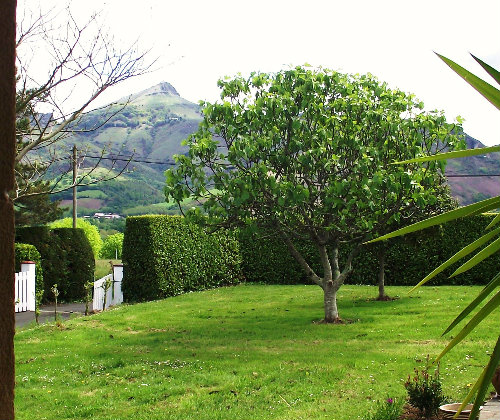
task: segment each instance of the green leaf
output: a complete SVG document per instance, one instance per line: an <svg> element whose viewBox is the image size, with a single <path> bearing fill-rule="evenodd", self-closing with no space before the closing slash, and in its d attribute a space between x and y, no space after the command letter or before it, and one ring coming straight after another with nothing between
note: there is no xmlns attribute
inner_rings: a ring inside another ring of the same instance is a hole
<svg viewBox="0 0 500 420"><path fill-rule="evenodd" d="M500 222L500 213L495 216L495 217L486 228L486 230L489 229L499 222Z"/></svg>
<svg viewBox="0 0 500 420"><path fill-rule="evenodd" d="M500 286L500 271L483 289L479 294L455 319L447 328L442 335L446 334L450 331L459 323L487 297L496 287Z"/></svg>
<svg viewBox="0 0 500 420"><path fill-rule="evenodd" d="M459 260L463 258L487 242L495 236L500 234L500 228L498 228L493 231L489 232L470 244L465 247L450 258L430 273L422 280L415 286L411 289L409 293L413 292L416 289Z"/></svg>
<svg viewBox="0 0 500 420"><path fill-rule="evenodd" d="M500 206L500 196L488 199L441 214L400 229L365 243L366 244L380 241L417 231L463 217L468 216L475 212L479 212L483 213L496 208Z"/></svg>
<svg viewBox="0 0 500 420"><path fill-rule="evenodd" d="M500 91L491 85L487 83L464 68L457 64L451 60L439 54L437 54L446 64L460 76L483 96L498 109L500 110Z"/></svg>
<svg viewBox="0 0 500 420"><path fill-rule="evenodd" d="M476 398L469 418L475 418L478 416L480 408L485 398L487 390L494 375L496 369L500 363L500 336L499 336L489 362L474 385L470 390L459 408L459 413L469 402L477 391Z"/></svg>
<svg viewBox="0 0 500 420"><path fill-rule="evenodd" d="M482 320L494 310L500 306L500 292L499 292L489 300L487 304L483 306L469 322L462 329L450 342L437 358L436 362L440 360L444 355L467 336Z"/></svg>
<svg viewBox="0 0 500 420"><path fill-rule="evenodd" d="M401 164L414 163L431 161L440 160L452 159L457 158L468 157L478 155L482 155L494 152L500 152L500 145L487 147L455 151L443 153L411 159L403 161L393 162L392 165Z"/></svg>
<svg viewBox="0 0 500 420"><path fill-rule="evenodd" d="M470 55L481 65L496 82L500 84L500 72L499 72L494 68L489 65L477 57L472 54Z"/></svg>
<svg viewBox="0 0 500 420"><path fill-rule="evenodd" d="M500 238L499 238L493 242L461 266L449 277L451 278L472 268L489 256L496 252L500 249Z"/></svg>

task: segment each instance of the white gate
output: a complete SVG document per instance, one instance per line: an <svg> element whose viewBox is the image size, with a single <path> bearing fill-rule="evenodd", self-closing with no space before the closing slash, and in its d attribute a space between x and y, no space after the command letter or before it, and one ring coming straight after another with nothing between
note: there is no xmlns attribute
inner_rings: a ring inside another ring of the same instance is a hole
<svg viewBox="0 0 500 420"><path fill-rule="evenodd" d="M123 265L113 265L113 273L106 276L94 282L93 295L93 311L102 311L104 306L104 287L106 280L111 280L111 287L108 289L106 297L106 309L112 306L120 304L123 302L123 295L121 287L121 283L123 278Z"/></svg>
<svg viewBox="0 0 500 420"><path fill-rule="evenodd" d="M15 312L35 311L35 263L30 261L26 261L21 264L21 272L15 273Z"/></svg>

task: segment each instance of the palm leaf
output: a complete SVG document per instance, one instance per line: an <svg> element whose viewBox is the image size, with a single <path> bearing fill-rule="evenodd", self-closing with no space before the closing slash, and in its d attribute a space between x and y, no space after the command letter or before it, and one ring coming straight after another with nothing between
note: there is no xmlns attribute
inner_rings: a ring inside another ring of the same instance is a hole
<svg viewBox="0 0 500 420"><path fill-rule="evenodd" d="M490 256L496 252L500 249L500 237L493 242L478 253L457 269L450 277L451 278L457 275L467 271L475 266L486 258Z"/></svg>
<svg viewBox="0 0 500 420"><path fill-rule="evenodd" d="M447 328L442 335L446 334L450 331L460 322L481 303L496 287L500 286L500 271L483 289L479 294L455 319Z"/></svg>
<svg viewBox="0 0 500 420"><path fill-rule="evenodd" d="M477 391L477 395L469 418L473 419L478 416L480 407L482 404L486 395L487 390L497 368L500 362L500 335L496 344L488 364L485 368L476 382L467 395L459 408L458 412L461 412L466 405L471 401L473 396Z"/></svg>
<svg viewBox="0 0 500 420"><path fill-rule="evenodd" d="M411 289L409 293L413 292L416 289L459 260L463 258L480 247L487 242L492 238L498 234L500 234L500 228L498 228L493 231L489 232L470 244L465 247L450 258L430 273L415 286Z"/></svg>
<svg viewBox="0 0 500 420"><path fill-rule="evenodd" d="M500 213L495 216L495 217L486 228L487 229L489 229L499 222L500 222Z"/></svg>
<svg viewBox="0 0 500 420"><path fill-rule="evenodd" d="M487 72L499 85L500 83L500 72L499 72L494 68L489 65L477 57L472 54L471 55Z"/></svg>
<svg viewBox="0 0 500 420"><path fill-rule="evenodd" d="M376 242L403 235L417 231L453 220L470 215L475 212L483 213L484 212L495 209L500 206L500 196L488 199L441 214L400 229L367 242L365 244Z"/></svg>
<svg viewBox="0 0 500 420"><path fill-rule="evenodd" d="M442 153L407 160L395 162L392 163L393 165L400 164L414 163L450 159L467 157L486 154L500 151L500 145L487 147L471 149L461 150Z"/></svg>
<svg viewBox="0 0 500 420"><path fill-rule="evenodd" d="M500 306L500 291L494 296L493 296L469 322L462 329L448 344L444 350L440 354L437 358L436 362L440 360L443 356L466 337L482 320L494 310Z"/></svg>
<svg viewBox="0 0 500 420"><path fill-rule="evenodd" d="M500 91L480 78L475 75L451 60L439 54L437 54L446 64L460 76L483 96L498 109L500 110Z"/></svg>

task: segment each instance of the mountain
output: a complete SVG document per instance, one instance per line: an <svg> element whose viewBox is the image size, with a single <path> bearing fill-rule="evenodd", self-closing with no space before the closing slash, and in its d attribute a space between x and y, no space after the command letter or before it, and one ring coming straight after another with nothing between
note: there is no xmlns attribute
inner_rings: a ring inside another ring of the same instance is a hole
<svg viewBox="0 0 500 420"><path fill-rule="evenodd" d="M172 155L186 153L187 149L180 143L197 129L202 119L199 106L181 97L173 86L164 82L150 88L122 99L117 103L128 103L122 111L120 105L113 106L110 110L97 110L84 115L77 128L81 131L64 140L57 148L67 150L74 144L88 156L99 156L104 149L106 157L119 155L123 160L117 161L115 168L120 171L126 163L127 157L132 157L127 169L119 178L86 187L80 187L78 193L78 214L90 214L98 210L127 214L141 214L155 212L167 212L169 206L164 203L163 187L165 182L164 171L171 166ZM71 191L55 195L54 199L63 199L62 206L71 206ZM86 158L85 166L89 167L96 162L96 158ZM107 159L101 162L100 166L109 168L111 161ZM93 173L96 178L105 174L104 168Z"/></svg>
<svg viewBox="0 0 500 420"><path fill-rule="evenodd" d="M446 168L446 173L452 194L463 205L470 204L493 196L500 195L500 177L496 176L489 177L484 175L500 175L500 153L490 153L492 154L474 156L458 159L448 160ZM473 149L486 147L481 142L466 134L465 138L468 149ZM463 177L458 175L481 175L473 177Z"/></svg>
<svg viewBox="0 0 500 420"><path fill-rule="evenodd" d="M125 164L126 156L132 156L132 160L124 173L116 179L78 188L78 215L92 214L97 211L104 212L112 212L128 215L151 213L172 213L177 211L175 206L164 202L163 188L165 180L164 171L172 165L172 155L185 153L188 149L180 143L197 129L202 119L199 106L181 97L173 86L164 82L122 99L119 103L130 102L123 110L117 104L109 110L100 109L86 114L77 128L90 131L77 133L65 140L57 147L68 152L74 143L89 156L99 156L105 148L105 157L120 155L125 161L116 162L118 171ZM498 174L499 153L449 161L446 170L453 195L463 204L468 204L500 193L499 177L453 177L453 175L486 174ZM63 199L63 205L71 206L71 191L55 195L55 199ZM481 142L469 136L465 136L468 148L484 147ZM101 168L93 174L96 178L103 174L110 165L110 160L103 160L100 164ZM95 158L86 158L86 165L90 166L95 162Z"/></svg>

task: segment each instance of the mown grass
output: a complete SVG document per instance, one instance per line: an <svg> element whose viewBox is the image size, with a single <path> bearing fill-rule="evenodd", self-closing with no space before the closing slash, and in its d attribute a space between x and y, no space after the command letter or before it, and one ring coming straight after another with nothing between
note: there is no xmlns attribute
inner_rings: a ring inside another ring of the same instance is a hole
<svg viewBox="0 0 500 420"><path fill-rule="evenodd" d="M93 316L71 320L59 326L52 324L19 331L16 336L16 419L25 419L315 419L345 420L364 419L376 400L405 396L403 382L414 367L423 365L426 355L436 356L448 340L439 337L442 330L480 288L476 287L426 287L411 296L406 295L408 288L388 287L388 293L402 298L388 302L377 302L370 299L376 294L375 288L364 286L345 286L340 290L339 305L342 317L350 322L343 325L327 325L316 323L322 316L322 291L314 286L280 286L242 285L179 296L161 301L125 306ZM498 328L492 317L461 346L446 357L441 367L444 391L454 400L462 398L486 361Z"/></svg>
<svg viewBox="0 0 500 420"><path fill-rule="evenodd" d="M112 272L112 267L111 263L114 264L121 264L121 260L111 259L96 259L95 262L94 276L95 280L98 280L110 273Z"/></svg>

